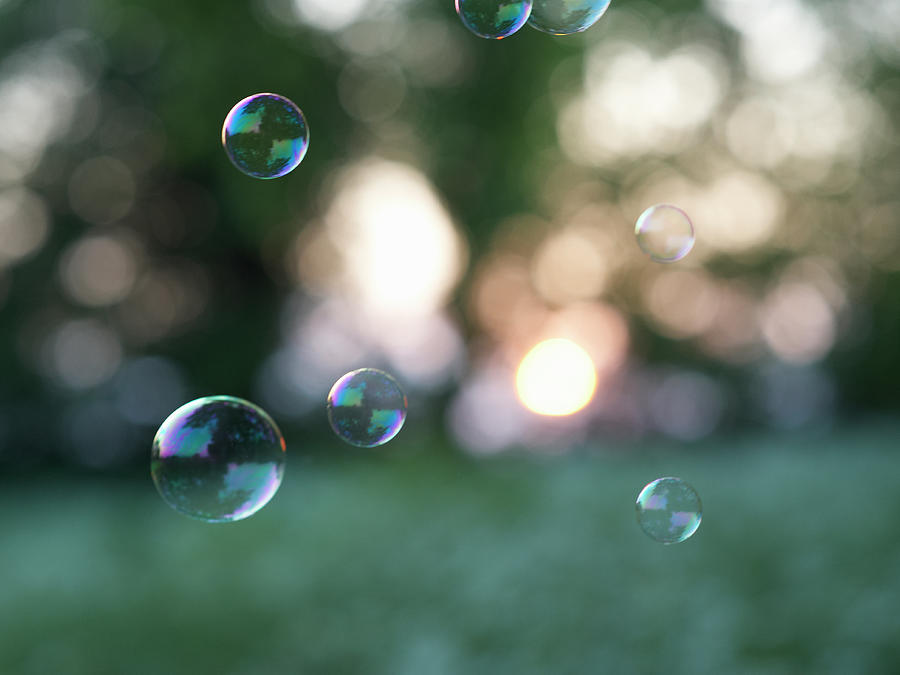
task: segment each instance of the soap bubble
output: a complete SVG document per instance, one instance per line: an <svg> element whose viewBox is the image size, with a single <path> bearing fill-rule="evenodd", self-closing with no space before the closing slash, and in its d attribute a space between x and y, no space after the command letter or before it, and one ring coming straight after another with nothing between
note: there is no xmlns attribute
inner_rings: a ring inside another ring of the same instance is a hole
<svg viewBox="0 0 900 675"><path fill-rule="evenodd" d="M527 21L532 8L532 0L456 0L456 10L464 25L472 32L480 37L492 39L501 39L518 31Z"/></svg>
<svg viewBox="0 0 900 675"><path fill-rule="evenodd" d="M329 421L335 433L345 441L359 447L374 447L384 444L396 436L404 423L407 412L407 398L395 379L386 373L376 369L364 368L347 373L334 384L327 398L327 409Z"/></svg>
<svg viewBox="0 0 900 675"><path fill-rule="evenodd" d="M702 506L698 494L690 485L676 477L664 477L653 481L644 487L637 498L636 507L638 522L646 534L656 541L667 544L678 543L688 539L699 527L702 516Z"/></svg>
<svg viewBox="0 0 900 675"><path fill-rule="evenodd" d="M566 35L584 31L593 25L607 11L611 0L534 0L532 12L528 22L531 26L543 32L555 35Z"/></svg>
<svg viewBox="0 0 900 675"><path fill-rule="evenodd" d="M151 475L162 497L172 508L188 516L209 522L226 522L244 519L254 514L272 499L282 481L285 462L285 442L277 426L267 413L250 402L229 396L210 396L197 399L180 407L163 422L154 439L151 458Z"/></svg>
<svg viewBox="0 0 900 675"><path fill-rule="evenodd" d="M693 225L685 212L675 206L660 204L646 209L636 221L635 233L640 248L655 261L666 263L682 260L691 250L695 242Z"/></svg>
<svg viewBox="0 0 900 675"><path fill-rule="evenodd" d="M250 176L263 179L277 178L288 173L298 166L305 156L309 141L309 130L303 113L292 101L279 95L270 93L260 93L249 96L238 102L226 116L222 131L222 141L228 157L239 170Z"/></svg>

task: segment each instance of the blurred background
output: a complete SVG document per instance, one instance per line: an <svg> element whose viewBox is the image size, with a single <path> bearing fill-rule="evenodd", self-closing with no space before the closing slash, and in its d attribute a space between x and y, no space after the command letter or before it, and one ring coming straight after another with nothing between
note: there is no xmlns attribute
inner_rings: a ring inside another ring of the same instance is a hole
<svg viewBox="0 0 900 675"><path fill-rule="evenodd" d="M4 673L900 673L900 454L900 191L900 12L891 0L619 1L587 33L555 38L526 27L504 41L483 40L465 30L449 0L267 0L173 3L101 0L0 0L0 570L0 670ZM149 448L157 426L181 403L210 393L238 395L262 405L280 423L289 447L286 483L271 504L247 522L214 526L188 520L165 506L149 480ZM262 90L283 94L303 109L312 131L308 156L294 172L273 182L250 179L231 166L219 142L223 118L238 99ZM362 365L384 368L403 384L411 401L406 427L393 443L371 452L342 445L326 425L324 398L338 376ZM634 522L633 502L642 485L664 474L685 477L704 498L705 520L691 541L667 548L647 539ZM633 223L646 206L677 204L693 218L698 243L682 262L660 266L641 253ZM590 359L535 346L562 337Z"/></svg>

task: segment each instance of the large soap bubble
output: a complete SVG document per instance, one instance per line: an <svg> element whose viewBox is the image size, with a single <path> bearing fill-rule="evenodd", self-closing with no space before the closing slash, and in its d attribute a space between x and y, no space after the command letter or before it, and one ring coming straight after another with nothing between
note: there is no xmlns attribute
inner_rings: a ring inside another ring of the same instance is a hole
<svg viewBox="0 0 900 675"><path fill-rule="evenodd" d="M584 31L593 25L606 11L610 4L610 0L535 0L528 23L533 27L543 32L555 35L566 35Z"/></svg>
<svg viewBox="0 0 900 675"><path fill-rule="evenodd" d="M162 497L172 508L188 516L209 522L226 522L240 520L254 514L270 501L282 482L285 463L285 441L279 429L266 412L248 401L228 396L209 396L192 401L175 410L161 425L154 439L151 458L151 475Z"/></svg>
<svg viewBox="0 0 900 675"><path fill-rule="evenodd" d="M532 0L456 0L456 10L464 25L472 32L480 37L492 39L500 39L508 36L519 30L528 20L532 7Z"/></svg>

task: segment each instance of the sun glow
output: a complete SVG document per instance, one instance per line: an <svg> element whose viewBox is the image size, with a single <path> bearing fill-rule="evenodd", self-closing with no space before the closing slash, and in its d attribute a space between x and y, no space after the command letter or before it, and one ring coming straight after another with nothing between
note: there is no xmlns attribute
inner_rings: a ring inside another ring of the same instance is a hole
<svg viewBox="0 0 900 675"><path fill-rule="evenodd" d="M597 376L594 364L587 352L577 344L567 339L557 338L543 341L534 346L522 360L516 372L516 389L520 400L530 411L547 416L564 416L574 414L586 406L592 399L597 387Z"/></svg>

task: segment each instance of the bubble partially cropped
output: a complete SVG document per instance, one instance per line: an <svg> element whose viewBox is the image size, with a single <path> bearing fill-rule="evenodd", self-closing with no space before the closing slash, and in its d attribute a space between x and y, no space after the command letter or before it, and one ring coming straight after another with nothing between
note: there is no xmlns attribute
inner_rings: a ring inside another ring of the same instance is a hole
<svg viewBox="0 0 900 675"><path fill-rule="evenodd" d="M518 31L527 21L532 10L532 0L456 0L456 10L464 25L472 32L480 37L491 39L502 39Z"/></svg>
<svg viewBox="0 0 900 675"><path fill-rule="evenodd" d="M334 384L327 398L327 411L330 424L337 435L346 442L359 447L376 447L388 442L398 434L404 423L407 412L407 398L397 381L385 372L376 369L364 368L347 373Z"/></svg>
<svg viewBox="0 0 900 675"><path fill-rule="evenodd" d="M151 473L156 486L165 502L174 509L188 516L208 522L225 522L241 520L254 514L269 502L277 491L282 481L285 463L285 441L276 424L266 412L248 401L228 396L211 396L194 400L175 410L161 425L154 439L151 457Z"/></svg>
<svg viewBox="0 0 900 675"><path fill-rule="evenodd" d="M309 141L309 129L303 113L292 101L279 95L270 93L258 93L243 99L234 106L225 118L222 131L222 143L229 158L238 169L249 176L262 179L271 179L284 176L298 166L307 152Z"/></svg>
<svg viewBox="0 0 900 675"><path fill-rule="evenodd" d="M533 27L543 32L555 35L567 35L583 31L589 28L598 21L608 8L611 0L534 0L532 11L528 23Z"/></svg>
<svg viewBox="0 0 900 675"><path fill-rule="evenodd" d="M654 261L665 263L675 262L684 258L693 248L695 241L694 229L690 219L684 211L672 205L660 204L646 209L637 220L635 227L635 233L639 247Z"/></svg>
<svg viewBox="0 0 900 675"><path fill-rule="evenodd" d="M638 522L646 534L656 541L666 544L678 543L684 541L693 535L699 527L702 516L702 505L698 494L691 486L679 478L665 477L653 481L644 487L637 498L636 507Z"/></svg>

